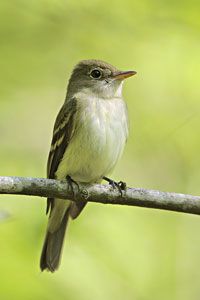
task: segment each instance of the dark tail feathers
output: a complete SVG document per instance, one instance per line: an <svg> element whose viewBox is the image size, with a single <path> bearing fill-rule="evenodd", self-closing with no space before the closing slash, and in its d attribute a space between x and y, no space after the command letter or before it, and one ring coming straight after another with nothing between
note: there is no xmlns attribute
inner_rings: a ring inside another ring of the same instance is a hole
<svg viewBox="0 0 200 300"><path fill-rule="evenodd" d="M64 238L67 225L67 223L69 215L69 210L67 210L59 227L58 230L53 233L51 233L47 231L42 251L40 262L40 267L42 271L46 269L52 272L53 272L58 269L61 257Z"/></svg>

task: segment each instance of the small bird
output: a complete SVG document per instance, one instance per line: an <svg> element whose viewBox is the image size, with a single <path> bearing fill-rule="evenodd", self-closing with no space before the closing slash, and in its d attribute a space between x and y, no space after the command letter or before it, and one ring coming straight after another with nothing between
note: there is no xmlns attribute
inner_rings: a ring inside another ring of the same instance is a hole
<svg viewBox="0 0 200 300"><path fill-rule="evenodd" d="M128 123L127 108L122 96L122 87L124 79L136 74L136 71L120 71L112 65L100 60L83 60L78 63L73 70L69 81L65 101L56 119L53 131L53 136L47 164L47 177L51 179L67 180L72 187L72 183L100 183L103 179L109 182L113 186L120 188L120 185L106 176L111 173L122 153L128 136ZM60 260L67 223L70 216L73 220L78 216L87 202L77 203L69 200L65 201L61 199L47 198L47 213L50 212L47 229L40 261L40 267L42 271L47 270L53 272L58 269Z"/></svg>

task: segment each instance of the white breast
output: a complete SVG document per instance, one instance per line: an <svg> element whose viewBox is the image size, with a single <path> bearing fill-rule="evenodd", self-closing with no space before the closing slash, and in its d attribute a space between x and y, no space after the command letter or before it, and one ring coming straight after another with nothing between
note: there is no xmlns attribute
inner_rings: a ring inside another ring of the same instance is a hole
<svg viewBox="0 0 200 300"><path fill-rule="evenodd" d="M128 134L128 126L126 105L121 98L105 99L94 98L86 96L83 100L83 95L79 95L78 100L79 110L77 126L75 133L67 149L56 173L58 179L63 179L69 174L74 180L82 182L93 182L97 181L111 172L123 151Z"/></svg>

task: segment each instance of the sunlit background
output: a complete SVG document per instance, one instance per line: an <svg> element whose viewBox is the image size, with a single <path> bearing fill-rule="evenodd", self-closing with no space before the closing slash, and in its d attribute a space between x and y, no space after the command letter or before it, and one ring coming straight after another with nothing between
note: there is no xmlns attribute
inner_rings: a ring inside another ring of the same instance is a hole
<svg viewBox="0 0 200 300"><path fill-rule="evenodd" d="M129 0L115 1L82 0L84 1L44 0L27 1L14 0L8 1L2 0L0 6L0 175L44 177L46 173L46 163L55 117L64 100L67 82L74 65L81 59L96 58L106 60L121 69L132 69L137 71L138 75L126 81L124 88L124 96L127 102L130 118L130 136L123 157L117 166L112 177L118 180L126 181L129 186L140 187L195 194L200 194L200 14L200 1ZM20 299L121 300L198 300L200 296L200 217L149 209L102 205L98 204L88 204L80 217L69 226L60 270L53 274L39 272L39 260L47 219L45 212L46 200L36 197L6 196L1 195L0 200L0 300Z"/></svg>

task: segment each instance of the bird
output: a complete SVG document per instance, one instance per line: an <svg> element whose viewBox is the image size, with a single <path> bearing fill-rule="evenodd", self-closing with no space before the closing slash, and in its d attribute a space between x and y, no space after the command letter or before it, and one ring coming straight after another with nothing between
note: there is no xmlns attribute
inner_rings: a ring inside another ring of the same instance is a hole
<svg viewBox="0 0 200 300"><path fill-rule="evenodd" d="M136 71L121 71L112 65L101 60L91 59L80 61L74 68L68 83L65 101L58 114L54 125L53 134L47 165L47 179L67 180L72 187L74 183L100 183L103 179L107 181L114 187L122 188L122 186L107 176L111 173L122 154L128 137L129 129L129 125L127 107L122 95L122 86L125 79L136 74ZM47 212L49 216L47 228L40 260L40 267L42 271L45 270L52 272L56 271L60 264L63 245L66 229L69 218L73 219L77 218L85 206L87 202L77 202L54 198L47 198Z"/></svg>

